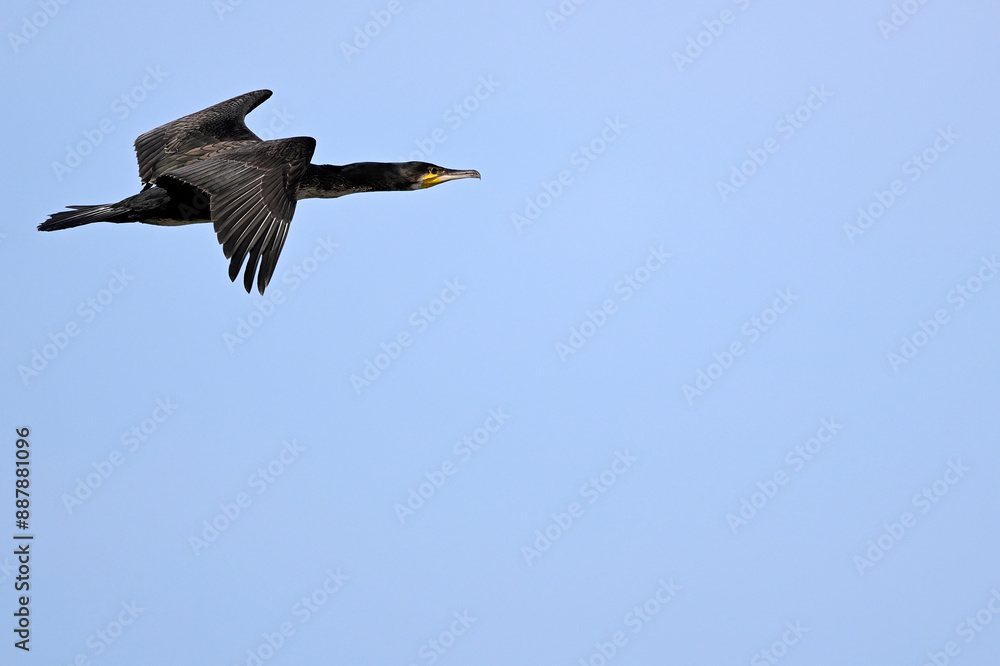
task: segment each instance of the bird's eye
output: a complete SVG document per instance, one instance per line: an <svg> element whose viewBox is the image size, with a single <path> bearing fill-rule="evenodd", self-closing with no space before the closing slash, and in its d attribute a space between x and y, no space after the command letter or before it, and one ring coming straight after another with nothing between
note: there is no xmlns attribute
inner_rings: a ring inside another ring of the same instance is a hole
<svg viewBox="0 0 1000 666"><path fill-rule="evenodd" d="M436 175L438 174L438 170L436 167L432 167L429 171L430 174L432 175Z"/></svg>

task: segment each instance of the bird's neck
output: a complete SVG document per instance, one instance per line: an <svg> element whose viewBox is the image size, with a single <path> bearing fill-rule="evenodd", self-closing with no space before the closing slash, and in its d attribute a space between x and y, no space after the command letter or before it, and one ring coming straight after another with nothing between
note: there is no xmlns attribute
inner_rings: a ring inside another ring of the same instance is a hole
<svg viewBox="0 0 1000 666"><path fill-rule="evenodd" d="M358 192L385 191L397 189L388 177L392 165L387 163L364 162L341 166L309 164L299 184L297 198L333 198Z"/></svg>

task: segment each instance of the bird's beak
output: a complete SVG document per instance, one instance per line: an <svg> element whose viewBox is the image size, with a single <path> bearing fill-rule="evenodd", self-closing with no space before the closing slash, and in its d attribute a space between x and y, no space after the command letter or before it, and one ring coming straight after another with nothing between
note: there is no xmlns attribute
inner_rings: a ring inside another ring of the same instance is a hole
<svg viewBox="0 0 1000 666"><path fill-rule="evenodd" d="M428 188L447 181L466 178L481 178L480 172L473 170L463 170L441 169L439 173L435 174L427 174L424 178L422 184L422 188Z"/></svg>

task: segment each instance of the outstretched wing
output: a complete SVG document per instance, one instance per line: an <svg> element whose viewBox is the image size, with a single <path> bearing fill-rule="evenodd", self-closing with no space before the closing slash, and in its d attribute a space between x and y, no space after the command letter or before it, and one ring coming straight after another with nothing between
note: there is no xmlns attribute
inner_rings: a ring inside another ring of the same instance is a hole
<svg viewBox="0 0 1000 666"><path fill-rule="evenodd" d="M138 161L140 177L143 183L153 183L161 175L193 162L246 143L262 141L245 126L245 115L271 96L271 90L260 90L238 96L158 127L143 134L134 143Z"/></svg>
<svg viewBox="0 0 1000 666"><path fill-rule="evenodd" d="M209 195L211 219L226 257L231 259L229 275L234 282L245 258L249 255L244 277L244 286L249 294L251 290L258 261L260 265L257 282L258 290L262 295L273 274L295 209L298 185L309 163L315 148L315 139L308 137L298 137L256 143L234 148L214 156L197 161L160 176L161 182L175 180L200 189Z"/></svg>

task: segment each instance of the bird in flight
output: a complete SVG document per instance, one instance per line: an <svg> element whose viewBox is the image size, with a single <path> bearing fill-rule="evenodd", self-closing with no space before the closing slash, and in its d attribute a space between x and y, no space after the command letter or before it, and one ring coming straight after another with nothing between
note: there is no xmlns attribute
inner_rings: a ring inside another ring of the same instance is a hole
<svg viewBox="0 0 1000 666"><path fill-rule="evenodd" d="M258 290L262 295L273 275L298 200L306 198L333 198L357 192L418 190L456 179L481 178L478 171L448 169L424 162L381 163L363 162L340 166L311 164L316 140L308 136L263 141L246 127L245 116L273 94L270 89L246 93L156 128L139 136L135 143L140 177L144 185L141 192L114 204L68 207L73 209L52 214L37 229L47 231L66 229L96 222L138 222L166 227L211 222L226 258L230 259L229 276L234 282L248 256L243 280L247 292L251 292L256 272Z"/></svg>

